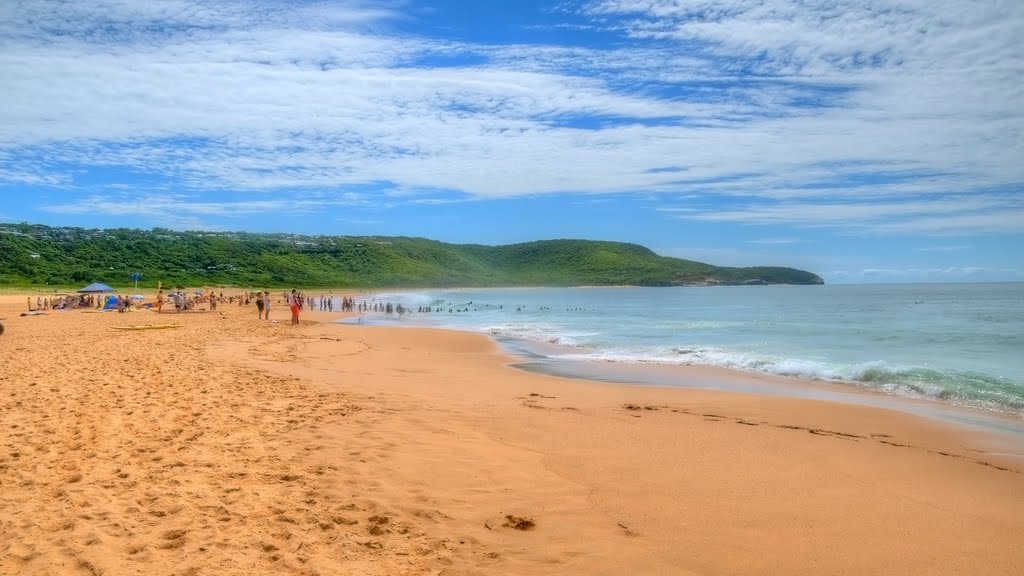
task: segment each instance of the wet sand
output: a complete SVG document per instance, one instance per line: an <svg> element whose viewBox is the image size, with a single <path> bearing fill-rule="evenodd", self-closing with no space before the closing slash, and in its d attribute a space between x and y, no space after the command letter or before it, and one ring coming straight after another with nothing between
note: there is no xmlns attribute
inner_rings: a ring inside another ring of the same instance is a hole
<svg viewBox="0 0 1024 576"><path fill-rule="evenodd" d="M255 309L222 304L215 313L62 313L22 318L25 296L0 295L0 315L7 327L0 346L0 574L1019 574L1024 566L1024 476L1020 459L996 449L990 437L902 413L872 407L784 397L606 384L518 371L493 343L480 335L425 329L383 328L319 323L339 315L305 314L302 326L290 327L284 305L272 308L278 323L256 321ZM115 326L180 323L171 329L130 331Z"/></svg>

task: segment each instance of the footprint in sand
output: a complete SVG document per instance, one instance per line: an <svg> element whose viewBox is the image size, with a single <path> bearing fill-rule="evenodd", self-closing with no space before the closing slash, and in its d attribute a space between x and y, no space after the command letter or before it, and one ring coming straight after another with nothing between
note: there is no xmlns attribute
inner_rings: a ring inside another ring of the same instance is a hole
<svg viewBox="0 0 1024 576"><path fill-rule="evenodd" d="M162 542L157 545L162 549L174 549L179 548L185 544L185 536L189 531L185 529L174 529L165 531L161 535Z"/></svg>

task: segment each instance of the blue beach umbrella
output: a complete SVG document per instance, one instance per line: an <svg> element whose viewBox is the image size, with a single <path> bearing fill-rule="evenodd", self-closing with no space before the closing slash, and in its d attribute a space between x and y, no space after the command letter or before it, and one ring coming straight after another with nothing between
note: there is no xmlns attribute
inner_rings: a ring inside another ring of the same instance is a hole
<svg viewBox="0 0 1024 576"><path fill-rule="evenodd" d="M95 293L112 292L116 292L113 288L107 285L100 283L94 283L76 291L79 293Z"/></svg>

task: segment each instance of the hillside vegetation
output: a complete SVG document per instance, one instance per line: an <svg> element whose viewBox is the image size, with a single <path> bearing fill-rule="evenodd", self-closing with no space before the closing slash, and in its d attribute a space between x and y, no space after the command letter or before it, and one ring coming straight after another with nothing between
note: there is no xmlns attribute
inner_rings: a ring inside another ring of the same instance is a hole
<svg viewBox="0 0 1024 576"><path fill-rule="evenodd" d="M548 240L501 246L455 245L421 238L393 237L316 236L275 234L180 232L165 230L57 228L30 224L0 224L0 285L76 285L97 281L116 286L130 285L133 272L142 274L141 286L155 286L159 279L166 285L229 285L247 287L331 286L340 287L448 287L626 285L652 286L764 284L823 284L822 279L811 272L781 267L730 268L658 255L641 245L615 242L579 240Z"/></svg>

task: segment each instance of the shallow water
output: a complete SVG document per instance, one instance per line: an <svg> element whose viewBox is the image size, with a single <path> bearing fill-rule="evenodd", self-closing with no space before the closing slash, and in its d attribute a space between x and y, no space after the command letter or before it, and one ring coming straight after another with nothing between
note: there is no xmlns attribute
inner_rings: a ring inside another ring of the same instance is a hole
<svg viewBox="0 0 1024 576"><path fill-rule="evenodd" d="M852 384L886 393L993 411L1024 418L1024 284L1018 283L961 284L624 288L495 289L381 293L366 297L365 301L400 303L414 311L402 317L370 313L361 320L370 323L437 326L485 333L497 338L552 344L531 361L563 372L587 365L588 378L596 365L708 365L836 383L837 387ZM431 312L417 311L430 306Z"/></svg>

